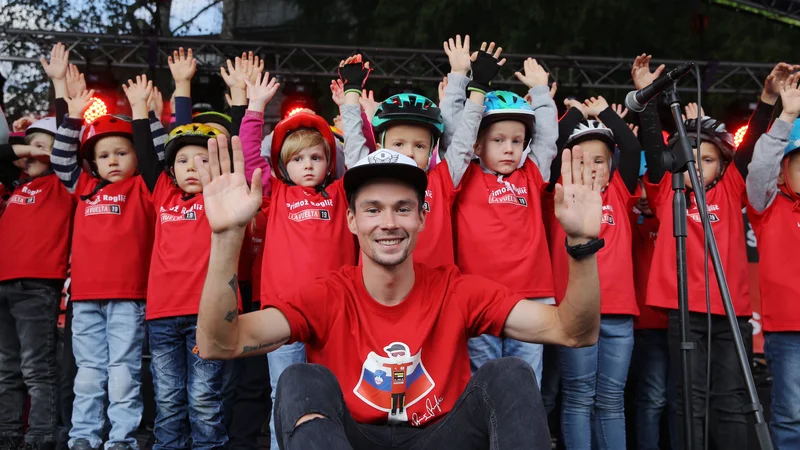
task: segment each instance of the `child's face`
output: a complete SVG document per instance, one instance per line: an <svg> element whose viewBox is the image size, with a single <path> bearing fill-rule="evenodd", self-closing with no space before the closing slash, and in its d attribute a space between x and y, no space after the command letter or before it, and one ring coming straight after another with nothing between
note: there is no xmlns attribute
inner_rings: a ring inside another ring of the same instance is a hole
<svg viewBox="0 0 800 450"><path fill-rule="evenodd" d="M319 144L304 149L292 155L285 165L288 175L292 182L299 186L306 187L314 187L320 185L324 180L328 172L328 159L323 145Z"/></svg>
<svg viewBox="0 0 800 450"><path fill-rule="evenodd" d="M525 127L523 123L511 120L504 120L492 124L485 128L479 140L475 151L485 166L497 173L508 175L518 168L525 148Z"/></svg>
<svg viewBox="0 0 800 450"><path fill-rule="evenodd" d="M94 148L94 159L97 169L98 175L102 178L111 182L121 181L132 177L136 173L138 161L131 140L125 137L119 136L108 136L98 140Z"/></svg>
<svg viewBox="0 0 800 450"><path fill-rule="evenodd" d="M421 169L427 170L429 163L432 141L432 135L429 129L423 126L404 124L398 124L387 129L384 139L384 148L388 149L409 157L413 159Z"/></svg>
<svg viewBox="0 0 800 450"><path fill-rule="evenodd" d="M702 163L702 168L704 180L704 185L707 186L718 178L723 164L720 150L717 146L709 142L701 142L700 154L699 158L697 149L692 149L696 159L701 159ZM691 186L691 183L688 171L683 174L687 186Z"/></svg>
<svg viewBox="0 0 800 450"><path fill-rule="evenodd" d="M228 130L223 125L216 123L210 122L203 124L205 125L215 129L219 131L224 135L230 140L230 134Z"/></svg>
<svg viewBox="0 0 800 450"><path fill-rule="evenodd" d="M637 202L636 207L643 215L648 216L653 216L653 211L649 208L649 204L643 180L640 178L638 181L641 191L641 196Z"/></svg>
<svg viewBox="0 0 800 450"><path fill-rule="evenodd" d="M197 194L202 192L203 190L195 160L195 156L200 156L203 163L203 169L207 171L209 158L207 148L197 145L186 145L177 152L173 168L173 172L179 188L185 192L191 194Z"/></svg>
<svg viewBox="0 0 800 450"><path fill-rule="evenodd" d="M43 158L39 159L35 158L25 158L24 160L20 160L20 168L30 177L34 178L42 175L49 169L50 165L49 158ZM54 141L54 137L48 134L36 132L32 134L27 141L29 145L51 152Z"/></svg>
<svg viewBox="0 0 800 450"><path fill-rule="evenodd" d="M788 170L782 170L779 176L778 183L783 184L788 182L788 187L794 192L800 194L800 152L794 152L789 157Z"/></svg>
<svg viewBox="0 0 800 450"><path fill-rule="evenodd" d="M611 163L611 153L606 144L598 140L591 140L580 143L580 147L584 154L588 156L592 166L592 177L596 176L599 172L601 179L601 186L607 186L609 182Z"/></svg>

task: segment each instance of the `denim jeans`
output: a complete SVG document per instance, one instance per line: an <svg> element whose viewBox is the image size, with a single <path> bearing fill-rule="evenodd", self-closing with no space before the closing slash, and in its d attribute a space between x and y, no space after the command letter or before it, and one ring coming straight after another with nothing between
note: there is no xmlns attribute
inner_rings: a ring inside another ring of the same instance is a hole
<svg viewBox="0 0 800 450"><path fill-rule="evenodd" d="M636 378L635 392L636 440L638 450L659 450L659 445L662 413L667 412L670 434L671 448L678 449L679 445L674 439L675 424L674 399L674 386L669 369L669 357L668 334L666 329L641 329L634 332L633 372Z"/></svg>
<svg viewBox="0 0 800 450"><path fill-rule="evenodd" d="M590 450L594 447L600 450L617 450L626 448L624 404L624 391L634 343L633 334L633 320L631 316L623 315L602 315L599 338L597 345L583 348L561 348L559 356L561 361L563 397L562 412L562 431L566 448L570 450Z"/></svg>
<svg viewBox="0 0 800 450"><path fill-rule="evenodd" d="M775 450L794 449L800 449L800 377L800 332L766 332L765 337L765 354L773 379L771 395L771 416L770 427L773 443Z"/></svg>
<svg viewBox="0 0 800 450"><path fill-rule="evenodd" d="M693 432L694 448L703 448L704 436L705 402L707 372L706 368L707 356L711 356L711 387L710 408L716 419L709 428L713 442L721 449L737 448L749 449L749 433L752 425L748 425L744 408L750 403L743 374L738 361L733 341L733 336L726 317L722 315L712 315L711 340L711 348L708 349L707 340L708 336L707 315L703 313L690 312L688 340L697 346L690 353L690 364L693 419ZM681 366L679 315L677 310L670 310L669 315L669 327L670 367L675 384L676 440L683 447L683 406ZM746 317L738 317L737 320L748 356L748 361L752 360L752 326Z"/></svg>
<svg viewBox="0 0 800 450"><path fill-rule="evenodd" d="M551 445L546 416L530 365L518 358L503 358L487 362L473 376L450 412L439 420L424 428L396 425L369 425L356 423L344 402L342 391L333 373L323 366L310 364L299 364L288 367L279 382L276 400L276 424L281 450L400 449L414 450L455 449L463 450L516 449L549 450ZM298 420L311 412L325 416L296 426Z"/></svg>
<svg viewBox="0 0 800 450"><path fill-rule="evenodd" d="M270 417L270 450L279 450L278 441L276 437L275 418L276 414L275 409L276 396L278 381L281 375L289 366L300 363L306 363L306 355L305 346L302 342L297 342L289 345L284 345L276 350L267 354L268 358L269 371L271 391L272 413Z"/></svg>
<svg viewBox="0 0 800 450"><path fill-rule="evenodd" d="M157 413L154 428L155 443L152 450L187 449L190 437L192 449L220 449L228 442L227 435L223 422L222 377L226 362L206 360L199 357L196 341L197 316L179 316L148 321L149 341L151 356L151 369L154 384Z"/></svg>
<svg viewBox="0 0 800 450"><path fill-rule="evenodd" d="M29 427L25 435L25 441L31 443L54 442L56 438L58 391L58 378L56 354L57 322L63 280L18 279L0 282L0 438L23 438L23 418L26 406L26 393L30 395Z"/></svg>
<svg viewBox="0 0 800 450"><path fill-rule="evenodd" d="M70 431L69 447L73 446L76 439L86 439L94 449L103 444L101 436L106 423L105 401L107 395L108 401L107 415L111 426L105 448L109 448L117 443L125 443L137 450L136 432L142 419L143 406L141 392L141 373L145 326L145 305L144 301L124 300L74 301L72 326L73 348L78 369L74 384L75 398L73 402L72 427Z"/></svg>
<svg viewBox="0 0 800 450"><path fill-rule="evenodd" d="M471 368L473 375L484 364L489 361L503 357L513 356L518 357L529 363L534 370L539 388L541 388L541 384L543 369L543 356L544 348L542 344L536 344L523 342L508 338L501 338L489 335L482 335L468 340L468 348ZM555 299L551 297L549 298L533 299L528 300L550 305L555 304Z"/></svg>

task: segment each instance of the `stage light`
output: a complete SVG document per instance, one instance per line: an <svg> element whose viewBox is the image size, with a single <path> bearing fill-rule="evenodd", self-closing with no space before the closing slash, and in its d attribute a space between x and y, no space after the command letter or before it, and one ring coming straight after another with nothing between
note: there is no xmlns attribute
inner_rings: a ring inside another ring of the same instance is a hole
<svg viewBox="0 0 800 450"><path fill-rule="evenodd" d="M734 135L734 143L737 148L741 143L743 140L745 135L748 128L748 125L744 125L737 130Z"/></svg>
<svg viewBox="0 0 800 450"><path fill-rule="evenodd" d="M92 100L93 102L84 114L85 123L90 123L99 117L103 115L107 114L108 110L104 101L97 97L93 97Z"/></svg>

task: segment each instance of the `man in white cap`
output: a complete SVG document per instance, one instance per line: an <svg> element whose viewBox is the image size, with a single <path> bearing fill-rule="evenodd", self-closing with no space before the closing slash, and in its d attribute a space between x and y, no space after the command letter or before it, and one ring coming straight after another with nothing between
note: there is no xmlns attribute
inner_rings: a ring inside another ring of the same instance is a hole
<svg viewBox="0 0 800 450"><path fill-rule="evenodd" d="M253 174L252 189L247 188L240 142L233 137L233 174L224 138L209 142L210 172L201 174L212 242L208 273L202 296L196 337L202 358L225 359L263 354L290 342L305 342L309 363L290 366L280 378L275 406L277 437L282 449L348 449L401 448L420 449L550 449L550 442L545 413L532 369L519 358L505 358L489 362L471 377L466 339L485 333L508 336L521 341L576 346L591 345L597 341L600 318L599 282L595 254L604 245L598 238L601 218L600 188L578 148L563 153L563 184L556 187L556 214L568 236L566 244L570 255L568 291L559 308L530 301L483 277L461 275L454 266L434 269L413 262L412 252L425 222L424 199L428 178L412 159L385 149L369 155L347 171L343 180L349 203L347 218L350 230L359 239L363 266L343 268L317 280L292 295L265 299L265 310L237 316L237 266L244 230L261 203L260 173Z"/></svg>

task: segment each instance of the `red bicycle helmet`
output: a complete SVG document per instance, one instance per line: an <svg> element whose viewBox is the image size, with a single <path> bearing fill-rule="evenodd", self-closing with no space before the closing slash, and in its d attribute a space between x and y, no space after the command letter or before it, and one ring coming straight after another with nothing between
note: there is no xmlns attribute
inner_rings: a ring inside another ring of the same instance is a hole
<svg viewBox="0 0 800 450"><path fill-rule="evenodd" d="M99 117L86 126L81 137L81 154L83 158L92 161L93 159L94 147L98 140L105 137L114 136L122 136L132 140L133 138L132 122L121 117L107 114Z"/></svg>
<svg viewBox="0 0 800 450"><path fill-rule="evenodd" d="M273 166L280 168L274 172L278 178L287 183L292 184L285 167L280 157L282 147L287 137L296 131L303 129L309 129L319 132L328 145L329 149L328 178L336 167L336 141L330 126L321 116L305 112L299 112L283 120L277 124L273 132L271 151L271 162Z"/></svg>

